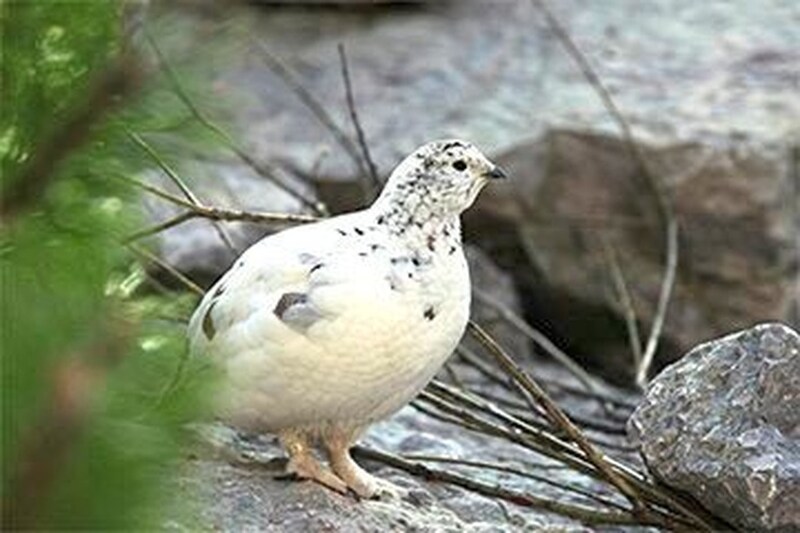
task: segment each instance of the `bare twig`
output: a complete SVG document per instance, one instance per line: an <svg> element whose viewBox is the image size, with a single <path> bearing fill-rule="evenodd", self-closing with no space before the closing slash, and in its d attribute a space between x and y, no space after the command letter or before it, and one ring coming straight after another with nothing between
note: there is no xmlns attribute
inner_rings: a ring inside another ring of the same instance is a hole
<svg viewBox="0 0 800 533"><path fill-rule="evenodd" d="M540 405L551 423L564 431L573 442L586 454L586 458L623 494L627 497L637 512L645 512L644 505L638 492L607 463L603 454L594 448L580 431L551 399L543 389L520 367L513 360L480 326L471 321L468 325L468 330L495 359L505 371L511 375L519 386L523 396Z"/></svg>
<svg viewBox="0 0 800 533"><path fill-rule="evenodd" d="M585 459L578 449L566 443L549 431L536 428L479 397L435 381L419 397L448 415L443 416L423 408L417 399L412 406L446 422L454 423L467 429L506 440L560 462L576 471L602 481L609 482L596 467ZM691 503L684 502L666 490L654 485L639 472L612 458L606 458L607 463L623 478L637 489L648 502L676 514L673 519L690 525L693 530L723 528L727 526L717 518ZM508 429L473 413L472 409L493 417L508 425ZM457 405L447 400L442 394L461 404Z"/></svg>
<svg viewBox="0 0 800 533"><path fill-rule="evenodd" d="M366 141L366 137L360 122L356 109L352 87L349 73L347 57L343 43L339 43L337 48L339 53L342 75L345 87L347 104L364 160L369 171L368 177L371 181L371 186L367 200L371 201L380 186L380 181L376 167L371 157L369 149Z"/></svg>
<svg viewBox="0 0 800 533"><path fill-rule="evenodd" d="M154 51L160 66L169 79L175 93L198 122L211 132L244 163L259 175L274 184L280 189L296 199L319 215L327 215L328 211L326 206L321 202L310 198L304 193L277 176L277 170L264 163L257 162L221 127L205 115L194 103L183 86L177 73L161 50L153 36L149 32L145 31L146 38Z"/></svg>
<svg viewBox="0 0 800 533"><path fill-rule="evenodd" d="M668 526L665 522L654 517L645 522L628 512L601 510L577 504L570 504L540 497L527 493L508 489L498 485L493 485L449 471L432 468L420 462L411 461L396 455L357 445L353 450L355 454L365 459L378 461L421 477L427 480L449 483L483 495L502 499L522 506L540 509L576 519L588 524L614 524Z"/></svg>
<svg viewBox="0 0 800 533"><path fill-rule="evenodd" d="M665 190L663 185L651 171L646 157L640 145L636 142L631 128L624 115L616 105L610 93L591 65L587 58L571 37L563 25L549 8L544 0L531 0L544 16L550 28L579 67L580 71L601 99L604 106L621 130L632 158L655 198L664 233L665 265L655 314L642 359L642 364L637 370L637 383L641 388L646 385L649 369L656 351L671 296L678 263L678 237L679 229L670 197Z"/></svg>
<svg viewBox="0 0 800 533"><path fill-rule="evenodd" d="M630 293L623 273L615 252L611 245L605 239L601 239L607 263L609 267L617 298L623 310L635 369L642 369L642 353L641 338L639 333L636 313Z"/></svg>
<svg viewBox="0 0 800 533"><path fill-rule="evenodd" d="M196 216L221 221L233 221L257 223L308 223L320 220L320 218L312 215L261 212L219 208L193 204L158 188L135 179L124 176L116 176L120 179L131 185L139 188L167 201L185 208Z"/></svg>
<svg viewBox="0 0 800 533"><path fill-rule="evenodd" d="M674 218L668 218L666 233L667 244L667 261L664 271L664 276L660 288L658 302L655 315L640 366L637 370L636 382L639 387L644 389L648 382L648 374L658 347L659 338L664 324L677 270L678 254L678 225Z"/></svg>
<svg viewBox="0 0 800 533"><path fill-rule="evenodd" d="M364 177L368 172L361 159L358 148L348 136L336 123L320 102L299 80L296 74L285 64L268 50L266 46L258 40L253 41L260 52L260 56L268 68L282 79L298 98L311 112L317 119L333 136L337 142L344 150L356 166L359 173Z"/></svg>
<svg viewBox="0 0 800 533"><path fill-rule="evenodd" d="M132 131L126 130L126 132L131 141L141 148L162 170L179 189L192 205L196 206L200 206L201 202L193 192L188 187L182 179L151 146L138 135ZM214 222L213 227L225 245L234 256L238 255L238 251L234 245L230 236L224 228Z"/></svg>
<svg viewBox="0 0 800 533"><path fill-rule="evenodd" d="M56 170L59 164L71 153L89 140L93 128L127 97L134 93L140 85L142 76L138 64L131 55L122 55L113 63L108 66L89 88L87 99L33 151L29 160L18 176L9 181L10 185L4 189L0 199L0 222L9 222L18 215L30 209L45 196L41 193L57 175Z"/></svg>
<svg viewBox="0 0 800 533"><path fill-rule="evenodd" d="M596 392L602 389L601 385L581 367L565 353L556 346L543 334L528 324L525 320L495 298L474 286L473 291L478 300L495 309L505 321L539 346L574 375L588 389Z"/></svg>
<svg viewBox="0 0 800 533"><path fill-rule="evenodd" d="M172 275L191 291L201 296L205 294L204 290L183 274L160 258L147 250L132 243L128 243L127 247L136 254L158 265Z"/></svg>
<svg viewBox="0 0 800 533"><path fill-rule="evenodd" d="M581 487L571 484L558 482L548 477L536 475L522 469L508 466L504 464L484 461L477 461L459 458L421 454L405 454L401 456L407 460L451 464L477 468L512 474L519 477L536 481L562 490L566 492L571 492L595 501L605 506L612 507L628 513L628 509L617 503L601 497L594 493Z"/></svg>

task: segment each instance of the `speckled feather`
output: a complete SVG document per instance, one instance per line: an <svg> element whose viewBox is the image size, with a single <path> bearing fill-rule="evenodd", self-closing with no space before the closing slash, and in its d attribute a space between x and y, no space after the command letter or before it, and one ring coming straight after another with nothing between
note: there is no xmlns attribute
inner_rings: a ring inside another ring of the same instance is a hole
<svg viewBox="0 0 800 533"><path fill-rule="evenodd" d="M379 198L370 208L270 235L249 248L208 292L192 317L188 333L193 353L207 353L224 368L226 377L220 395L220 412L236 424L263 431L330 426L361 427L394 413L420 391L449 356L462 336L468 317L470 297L469 273L461 245L459 214L471 204L487 180L498 175L497 168L469 143L458 141L438 141L419 148L396 168Z"/></svg>

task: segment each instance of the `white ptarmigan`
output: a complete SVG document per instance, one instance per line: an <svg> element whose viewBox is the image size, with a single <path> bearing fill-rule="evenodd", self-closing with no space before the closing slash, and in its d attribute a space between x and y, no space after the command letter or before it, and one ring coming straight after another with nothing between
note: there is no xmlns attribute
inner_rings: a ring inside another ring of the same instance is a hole
<svg viewBox="0 0 800 533"><path fill-rule="evenodd" d="M461 244L460 214L470 206L486 182L506 175L471 144L457 139L429 142L407 157L393 172L380 195L370 208L272 234L250 247L207 293L190 320L188 335L193 353L207 353L224 370L219 399L220 415L235 426L277 434L289 457L287 472L345 493L348 488L363 497L373 497L389 485L364 471L350 456L349 448L369 425L401 409L428 383L456 347L467 325L470 300L469 272ZM330 469L320 464L313 452L316 443L321 443L329 458Z"/></svg>

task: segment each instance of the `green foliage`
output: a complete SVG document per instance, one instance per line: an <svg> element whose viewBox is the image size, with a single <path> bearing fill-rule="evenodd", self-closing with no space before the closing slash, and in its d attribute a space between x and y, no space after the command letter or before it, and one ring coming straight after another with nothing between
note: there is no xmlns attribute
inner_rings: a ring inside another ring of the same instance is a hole
<svg viewBox="0 0 800 533"><path fill-rule="evenodd" d="M119 240L141 224L130 207L135 201L132 190L114 177L132 175L152 162L125 137L125 128L148 130L179 122L187 115L177 98L163 98L164 88L148 88L146 92L95 129L90 143L71 153L31 210L23 212L0 228L1 318L0 386L2 390L2 497L5 504L13 495L20 473L20 461L41 436L43 416L53 410L55 374L68 360L82 361L96 369L100 378L90 383L92 404L75 434L66 434L51 447L68 449L51 482L40 484L34 523L37 527L94 529L151 528L163 525L161 511L171 506L169 479L173 477L185 438L183 424L202 413L202 398L209 396L203 380L174 383L175 372L186 364L183 324L159 316L188 316L193 298L145 295L141 289L145 278ZM13 1L0 3L3 53L2 120L0 124L1 189L8 192L43 139L57 130L78 104L82 105L94 77L119 52L120 2ZM122 316L135 334L109 361L97 361L91 348L106 337L116 335L110 324Z"/></svg>

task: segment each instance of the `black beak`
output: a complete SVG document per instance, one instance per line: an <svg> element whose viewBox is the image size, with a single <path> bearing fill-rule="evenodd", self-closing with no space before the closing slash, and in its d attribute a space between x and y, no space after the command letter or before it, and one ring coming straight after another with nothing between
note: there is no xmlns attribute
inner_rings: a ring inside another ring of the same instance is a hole
<svg viewBox="0 0 800 533"><path fill-rule="evenodd" d="M495 166L489 171L484 176L490 179L506 179L509 177L504 170L498 166Z"/></svg>

